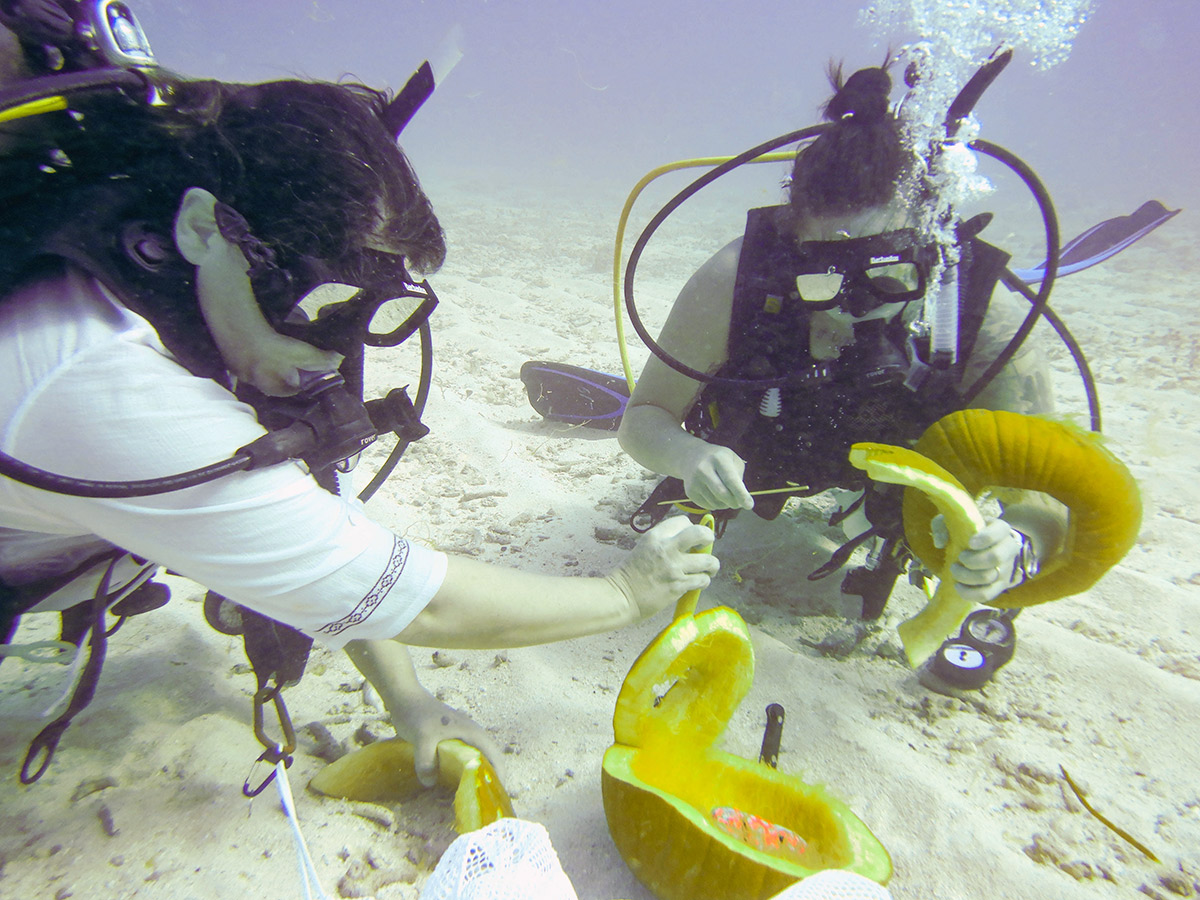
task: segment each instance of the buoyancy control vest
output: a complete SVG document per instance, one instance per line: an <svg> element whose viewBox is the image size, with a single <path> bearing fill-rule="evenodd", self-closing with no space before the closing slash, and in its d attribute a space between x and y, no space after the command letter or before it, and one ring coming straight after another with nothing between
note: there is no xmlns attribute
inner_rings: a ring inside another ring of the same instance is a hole
<svg viewBox="0 0 1200 900"><path fill-rule="evenodd" d="M911 445L932 422L961 406L960 382L998 277L1010 255L972 236L963 243L959 274L960 328L958 362L946 371L928 366L928 341L910 333L901 315L856 323L853 342L833 361L824 364L810 358L812 313L798 296L790 262L797 250L793 238L779 229L782 206L750 210L735 282L726 362L718 374L745 379L767 379L795 374L794 382L782 388L749 390L725 383L706 385L684 425L690 432L706 440L730 447L747 461L745 482L750 491L781 487L788 482L806 486L803 496L837 487L861 490L867 486L865 474L848 464L849 446L861 440ZM756 497L755 513L768 520L777 517L788 495L770 494Z"/></svg>

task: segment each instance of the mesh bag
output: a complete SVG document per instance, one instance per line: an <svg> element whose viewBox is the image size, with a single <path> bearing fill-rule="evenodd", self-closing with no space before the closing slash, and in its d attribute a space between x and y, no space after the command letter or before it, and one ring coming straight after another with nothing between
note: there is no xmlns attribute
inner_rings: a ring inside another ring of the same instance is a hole
<svg viewBox="0 0 1200 900"><path fill-rule="evenodd" d="M501 818L482 829L459 836L445 852L421 892L419 900L577 900L577 895L562 869L545 828L539 824L513 818Z"/></svg>
<svg viewBox="0 0 1200 900"><path fill-rule="evenodd" d="M772 900L893 900L890 892L876 882L855 873L842 870L829 869L821 871L790 886L775 896Z"/></svg>

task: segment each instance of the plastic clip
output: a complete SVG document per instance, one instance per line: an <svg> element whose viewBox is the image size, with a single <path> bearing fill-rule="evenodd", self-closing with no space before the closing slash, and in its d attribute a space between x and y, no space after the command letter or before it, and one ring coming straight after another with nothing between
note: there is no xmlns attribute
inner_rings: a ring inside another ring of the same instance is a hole
<svg viewBox="0 0 1200 900"><path fill-rule="evenodd" d="M280 745L276 745L264 751L255 761L254 765L263 762L269 763L272 767L269 773L257 787L250 788L251 775L247 775L243 785L243 795L249 798L254 798L266 789L276 778L281 762L285 770L293 761L291 756L283 755L283 749Z"/></svg>
<svg viewBox="0 0 1200 900"><path fill-rule="evenodd" d="M296 743L294 729L281 695L282 686L277 684L270 687L261 687L256 693L253 700L254 716L254 733L265 749L255 762L267 762L273 766L271 773L255 788L251 788L249 775L244 782L243 794L248 797L258 796L275 778L277 764L282 762L285 768L290 766ZM265 731L263 710L266 704L273 701L285 743L280 743L270 739Z"/></svg>

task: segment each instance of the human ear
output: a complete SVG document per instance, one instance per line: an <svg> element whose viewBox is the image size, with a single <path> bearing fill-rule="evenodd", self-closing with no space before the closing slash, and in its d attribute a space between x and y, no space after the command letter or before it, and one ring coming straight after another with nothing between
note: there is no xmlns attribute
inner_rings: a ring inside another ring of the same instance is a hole
<svg viewBox="0 0 1200 900"><path fill-rule="evenodd" d="M208 259L218 246L223 248L226 242L218 230L215 211L216 197L210 192L200 187L190 187L183 194L175 216L174 229L174 240L181 255L191 264L199 266Z"/></svg>
<svg viewBox="0 0 1200 900"><path fill-rule="evenodd" d="M222 236L216 221L216 197L207 190L192 186L184 192L175 217L174 238L180 254L196 268L195 287L200 310L215 344L230 371L268 395L283 396L297 393L304 372L336 372L343 356L276 333L264 316L254 296L247 270L247 262L241 250Z"/></svg>

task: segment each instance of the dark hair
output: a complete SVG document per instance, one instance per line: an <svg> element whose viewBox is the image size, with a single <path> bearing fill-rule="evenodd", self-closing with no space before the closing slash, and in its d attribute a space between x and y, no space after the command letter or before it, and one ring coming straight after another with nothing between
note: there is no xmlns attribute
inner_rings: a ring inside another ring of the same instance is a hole
<svg viewBox="0 0 1200 900"><path fill-rule="evenodd" d="M412 268L423 272L439 268L445 257L443 232L413 170L381 120L389 96L361 85L283 81L237 88L223 98L216 119L185 146L188 153L217 177L211 191L246 217L254 233L275 249L285 267L288 258L298 254L336 260L356 251L369 235L405 256Z"/></svg>
<svg viewBox="0 0 1200 900"><path fill-rule="evenodd" d="M304 255L334 262L357 250L369 236L405 257L412 268L422 273L440 267L445 255L444 233L411 167L380 118L389 96L361 85L295 81L240 85L209 81L171 80L159 86L169 100L164 106L151 106L112 94L80 99L81 125L62 129L60 146L72 164L53 180L40 185L39 190L71 190L87 184L118 181L135 185L141 197L140 212L167 228L185 188L203 187L245 216L253 234L274 250L282 267Z"/></svg>
<svg viewBox="0 0 1200 900"><path fill-rule="evenodd" d="M899 121L890 112L889 99L892 82L887 70L891 62L889 53L882 66L861 69L843 81L841 64L829 66L829 80L836 92L824 106L823 117L833 124L798 153L789 183L789 204L792 215L799 220L812 216L845 215L890 202L912 167L913 157L904 144Z"/></svg>

